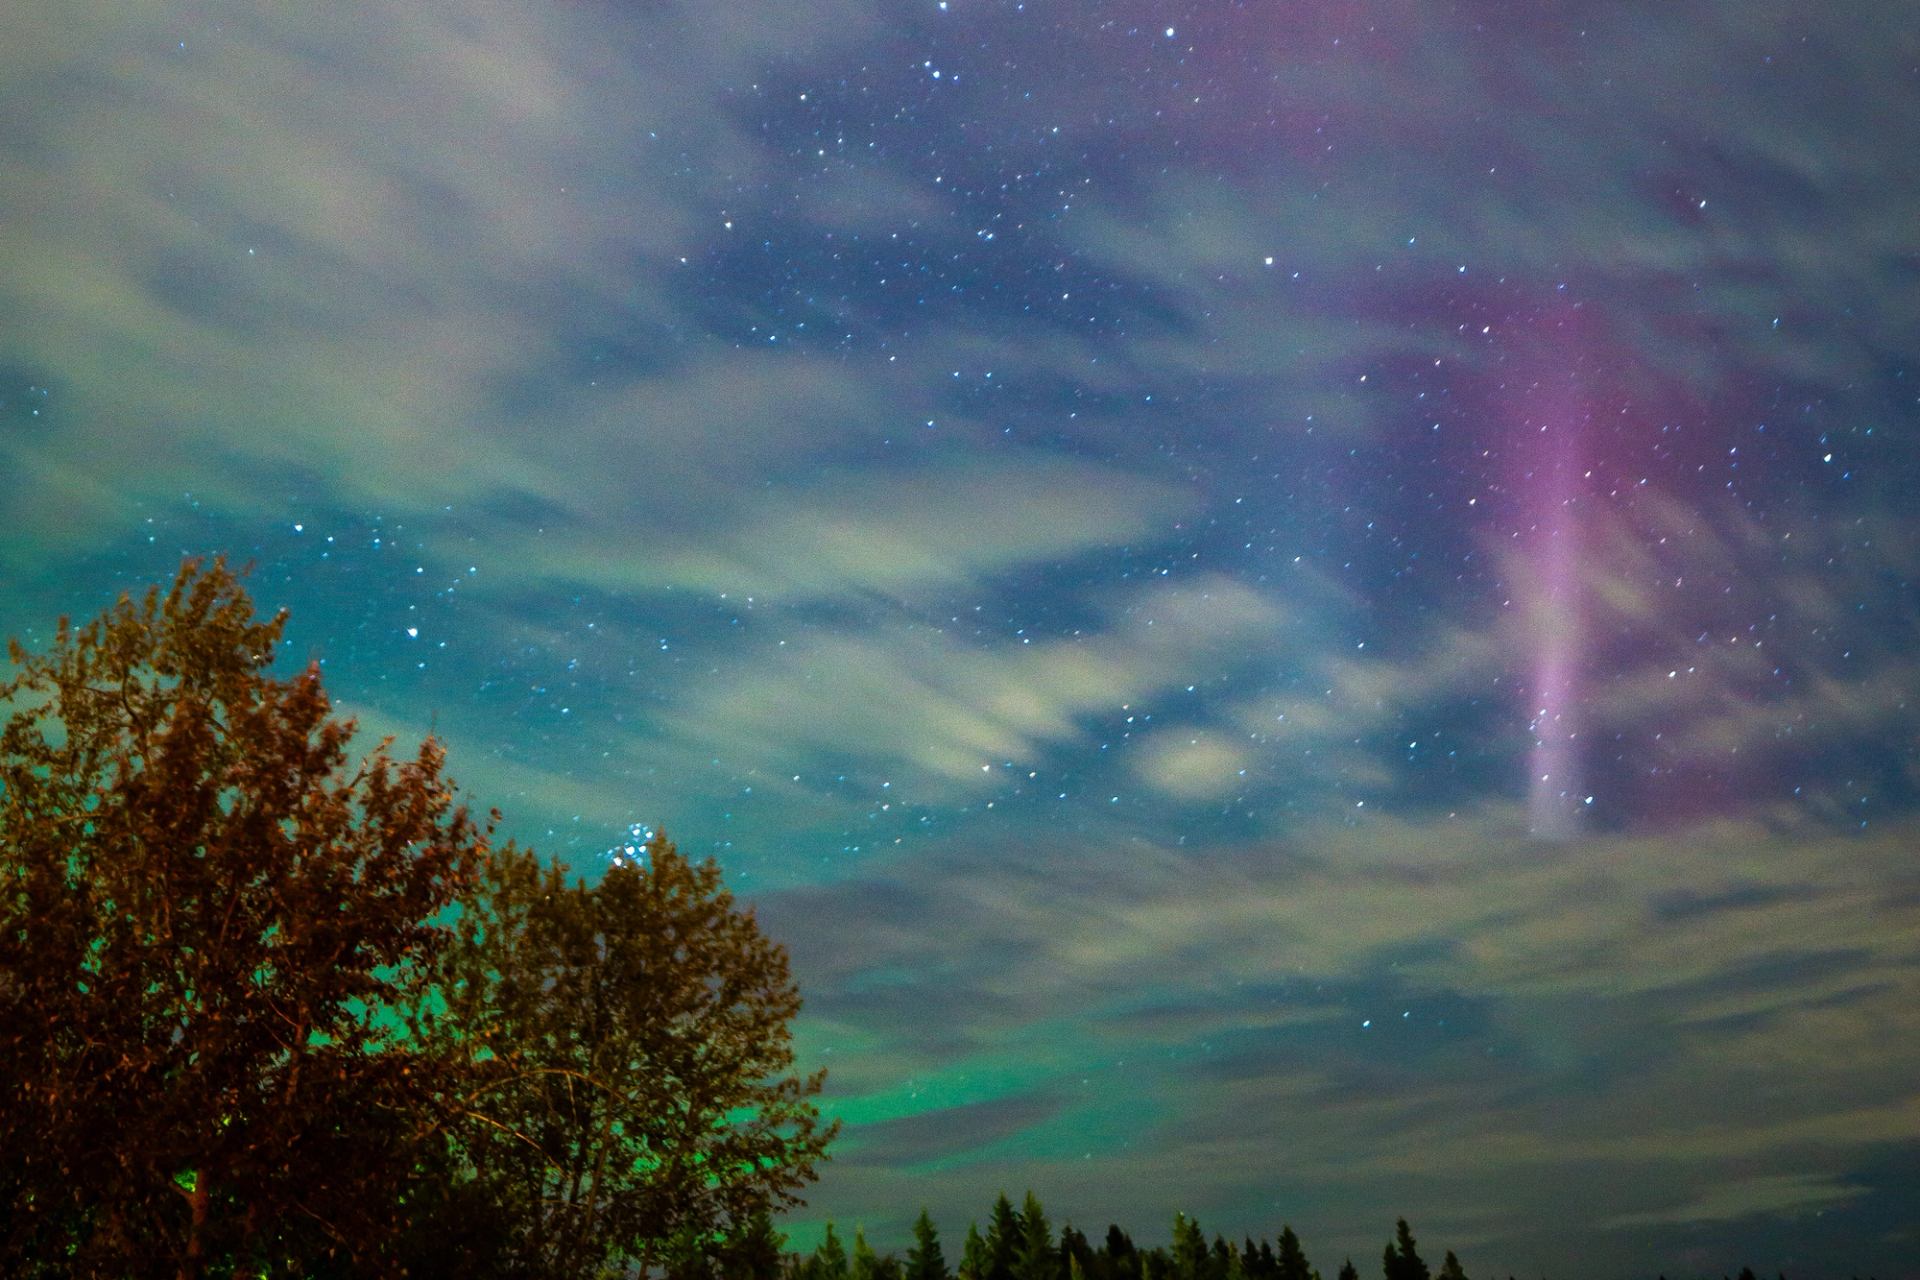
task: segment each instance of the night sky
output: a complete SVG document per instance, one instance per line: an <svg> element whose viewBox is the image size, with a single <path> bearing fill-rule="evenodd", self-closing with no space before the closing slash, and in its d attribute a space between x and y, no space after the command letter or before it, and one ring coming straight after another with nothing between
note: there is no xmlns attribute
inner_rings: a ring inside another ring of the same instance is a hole
<svg viewBox="0 0 1920 1280"><path fill-rule="evenodd" d="M1327 1275L1350 1253L1369 1276L1396 1215L1479 1274L1920 1273L1920 400L1920 20L1899 0L1214 0L1196 5L1094 0L366 0L351 4L11 0L0 15L0 630L32 643L204 552L250 562L260 603L294 610L283 671L318 657L340 706L372 734L444 737L460 784L513 835L591 875L636 832L658 829L722 866L795 956L804 1064L826 1066L845 1136L792 1231L804 1243L827 1215L896 1247L923 1201L957 1244L1002 1187L1097 1235L1111 1219L1162 1242L1175 1209L1235 1238L1293 1224Z"/></svg>

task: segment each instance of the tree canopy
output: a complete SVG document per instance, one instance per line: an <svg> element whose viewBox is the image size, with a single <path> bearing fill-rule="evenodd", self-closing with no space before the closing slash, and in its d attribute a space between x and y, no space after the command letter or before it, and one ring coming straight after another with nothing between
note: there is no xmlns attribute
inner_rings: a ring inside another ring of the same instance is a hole
<svg viewBox="0 0 1920 1280"><path fill-rule="evenodd" d="M487 1192L482 1204L508 1207L521 1229L503 1244L530 1273L553 1277L592 1275L616 1257L646 1264L688 1251L708 1254L763 1213L795 1204L834 1130L820 1126L813 1101L825 1073L796 1077L788 1024L800 1006L783 950L760 933L752 913L737 909L715 863L691 864L658 835L637 858L620 860L591 888L511 845L484 863L475 907L464 916L438 970L447 1008L432 1030L445 1034L479 1085L452 1130L461 1160Z"/></svg>
<svg viewBox="0 0 1920 1280"><path fill-rule="evenodd" d="M434 1083L387 1012L416 1005L451 931L437 918L470 888L487 841L442 777L442 751L430 741L401 763L383 746L349 766L351 724L333 717L315 666L285 681L266 677L285 619L258 620L234 576L218 564L183 568L170 591L126 599L83 628L61 621L48 654L8 650L17 672L0 690L7 717L0 733L0 1073L11 1083L0 1111L0 1178L8 1205L5 1257L35 1263L193 1274L217 1259L356 1256L392 1230L414 1143L435 1120Z"/></svg>
<svg viewBox="0 0 1920 1280"><path fill-rule="evenodd" d="M403 760L384 742L354 759L352 722L334 715L315 664L286 679L270 675L286 616L262 619L225 563L188 561L169 588L120 601L84 627L62 619L45 654L9 644L13 672L0 685L0 1237L0 1269L11 1275L393 1274L468 1259L472 1275L588 1275L608 1267L778 1255L768 1213L796 1202L832 1134L812 1104L822 1077L797 1075L787 1025L800 1005L783 952L731 898L714 863L690 864L664 838L590 887L508 844L460 804L432 738Z"/></svg>

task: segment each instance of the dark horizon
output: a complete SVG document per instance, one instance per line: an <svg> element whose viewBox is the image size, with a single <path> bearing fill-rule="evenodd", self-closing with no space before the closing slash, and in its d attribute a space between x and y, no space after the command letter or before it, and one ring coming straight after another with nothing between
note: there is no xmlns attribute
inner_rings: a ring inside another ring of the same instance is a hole
<svg viewBox="0 0 1920 1280"><path fill-rule="evenodd" d="M640 831L713 856L795 960L801 1053L846 1129L793 1232L810 1243L827 1217L898 1245L923 1201L954 1242L998 1190L1035 1189L1057 1221L1159 1232L1178 1210L1234 1240L1294 1225L1322 1270L1350 1253L1367 1276L1397 1215L1485 1276L1920 1276L1920 717L1920 27L1902 5L1497 0L958 0L689 3L376 0L347 9L22 0L0 17L0 631L33 643L203 553L252 563L255 598L294 610L281 671L312 659L369 736L443 737L453 777L514 836L590 876Z"/></svg>

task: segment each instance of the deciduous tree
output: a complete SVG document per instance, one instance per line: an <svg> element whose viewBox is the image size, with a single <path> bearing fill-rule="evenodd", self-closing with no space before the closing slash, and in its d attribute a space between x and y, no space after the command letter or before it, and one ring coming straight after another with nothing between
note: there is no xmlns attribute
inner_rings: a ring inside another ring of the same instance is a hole
<svg viewBox="0 0 1920 1280"><path fill-rule="evenodd" d="M381 1252L415 1203L406 1192L421 1134L435 1123L447 1065L407 1038L399 1013L420 1003L450 933L442 915L470 887L486 836L455 801L435 742L397 762L383 745L355 764L348 756L353 724L334 716L315 665L285 680L269 676L285 617L262 621L227 566L188 561L169 590L121 600L97 620L77 628L62 620L45 654L8 646L15 673L0 685L0 1179L0 1270L15 1276L39 1271L188 1277L241 1265L312 1271Z"/></svg>
<svg viewBox="0 0 1920 1280"><path fill-rule="evenodd" d="M796 1204L836 1128L821 1124L814 1101L824 1074L796 1075L789 1023L800 1006L784 950L761 934L752 911L738 908L713 861L693 864L657 835L638 856L621 860L592 887L510 845L487 860L476 909L465 916L439 970L446 1008L426 1021L426 1038L462 1049L481 1083L464 1100L455 1134L464 1166L511 1229L518 1266L544 1277L588 1276L613 1263L647 1269L667 1240L720 1245L759 1215Z"/></svg>

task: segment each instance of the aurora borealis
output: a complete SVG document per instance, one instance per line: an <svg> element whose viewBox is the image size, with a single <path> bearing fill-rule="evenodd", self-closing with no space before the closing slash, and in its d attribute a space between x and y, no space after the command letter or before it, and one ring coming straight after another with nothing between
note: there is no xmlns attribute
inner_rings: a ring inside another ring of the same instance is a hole
<svg viewBox="0 0 1920 1280"><path fill-rule="evenodd" d="M637 823L721 864L796 960L805 1062L829 1068L828 1106L847 1126L795 1238L828 1216L896 1245L923 1202L954 1242L999 1189L1038 1191L1056 1222L1160 1232L1177 1209L1234 1238L1294 1226L1326 1275L1349 1253L1369 1276L1396 1214L1479 1275L1920 1274L1920 592L1920 27L1899 4L1702 0L1220 0L1216 3L384 0L348 5L17 0L0 13L0 629L28 643L207 552L252 564L255 597L293 610L287 667L320 658L333 696L371 733L446 739L453 775L516 836L590 875Z"/></svg>

